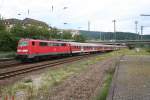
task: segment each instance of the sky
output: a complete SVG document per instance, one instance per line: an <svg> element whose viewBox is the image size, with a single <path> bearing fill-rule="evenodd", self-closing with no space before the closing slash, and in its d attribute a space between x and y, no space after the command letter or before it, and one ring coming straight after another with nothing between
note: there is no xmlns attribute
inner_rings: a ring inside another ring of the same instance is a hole
<svg viewBox="0 0 150 100"><path fill-rule="evenodd" d="M88 20L90 23L90 30L93 31L98 31L113 32L113 24L112 20L116 19L116 31L129 32L135 32L135 21L138 21L138 32L140 32L140 28L141 26L145 26L143 32L145 34L150 34L150 16L139 16L142 14L146 14L150 15L150 0L0 0L0 14L5 18L16 18L18 19L31 18L45 22L51 26L63 29L73 29L88 30ZM29 14L28 12L29 9ZM68 24L63 24L66 23Z"/></svg>

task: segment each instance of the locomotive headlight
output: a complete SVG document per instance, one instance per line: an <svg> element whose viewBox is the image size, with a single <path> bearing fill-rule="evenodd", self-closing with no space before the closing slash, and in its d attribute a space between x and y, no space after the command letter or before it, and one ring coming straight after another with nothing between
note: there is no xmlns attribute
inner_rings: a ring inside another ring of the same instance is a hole
<svg viewBox="0 0 150 100"><path fill-rule="evenodd" d="M21 52L20 48L19 50L18 48L17 52Z"/></svg>
<svg viewBox="0 0 150 100"><path fill-rule="evenodd" d="M28 50L27 49L23 50L18 49L17 52L28 52Z"/></svg>
<svg viewBox="0 0 150 100"><path fill-rule="evenodd" d="M28 52L28 50L22 50L22 52Z"/></svg>

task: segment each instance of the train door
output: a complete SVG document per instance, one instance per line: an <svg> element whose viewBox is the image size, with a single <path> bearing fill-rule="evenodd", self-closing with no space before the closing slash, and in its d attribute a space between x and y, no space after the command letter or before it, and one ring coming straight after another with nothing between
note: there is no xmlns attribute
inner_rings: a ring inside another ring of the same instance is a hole
<svg viewBox="0 0 150 100"><path fill-rule="evenodd" d="M92 50L95 51L95 47L92 47Z"/></svg>
<svg viewBox="0 0 150 100"><path fill-rule="evenodd" d="M31 48L32 54L37 54L37 45L35 41L31 41Z"/></svg>
<svg viewBox="0 0 150 100"><path fill-rule="evenodd" d="M71 44L67 44L69 49L69 53L73 54L72 53L72 48Z"/></svg>
<svg viewBox="0 0 150 100"><path fill-rule="evenodd" d="M81 52L85 51L84 50L84 47L82 45L81 47Z"/></svg>

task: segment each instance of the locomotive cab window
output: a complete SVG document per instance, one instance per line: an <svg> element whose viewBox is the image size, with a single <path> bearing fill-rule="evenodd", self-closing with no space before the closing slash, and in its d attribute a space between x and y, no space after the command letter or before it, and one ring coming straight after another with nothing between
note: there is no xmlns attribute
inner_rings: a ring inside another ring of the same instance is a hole
<svg viewBox="0 0 150 100"><path fill-rule="evenodd" d="M48 43L46 42L40 42L39 45L42 46L48 46Z"/></svg>
<svg viewBox="0 0 150 100"><path fill-rule="evenodd" d="M20 43L19 41L19 46L27 46L28 44L28 42L26 41L21 41Z"/></svg>

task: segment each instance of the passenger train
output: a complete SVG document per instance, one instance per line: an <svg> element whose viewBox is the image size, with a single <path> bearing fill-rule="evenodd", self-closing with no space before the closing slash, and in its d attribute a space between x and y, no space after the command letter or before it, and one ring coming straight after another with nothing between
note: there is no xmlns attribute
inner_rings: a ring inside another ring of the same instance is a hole
<svg viewBox="0 0 150 100"><path fill-rule="evenodd" d="M17 52L17 58L21 59L19 60L33 59L37 59L49 57L56 56L73 55L81 54L86 53L90 53L105 52L110 51L117 50L121 48L124 48L124 46L110 45L97 44L91 43L87 43L71 42L54 41L43 40L35 39L20 39L18 43Z"/></svg>

